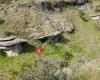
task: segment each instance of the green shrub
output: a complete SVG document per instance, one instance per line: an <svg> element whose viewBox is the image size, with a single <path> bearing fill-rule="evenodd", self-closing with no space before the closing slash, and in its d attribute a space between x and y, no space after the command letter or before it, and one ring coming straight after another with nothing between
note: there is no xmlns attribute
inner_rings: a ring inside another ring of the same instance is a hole
<svg viewBox="0 0 100 80"><path fill-rule="evenodd" d="M46 60L42 60L36 61L36 64L34 68L33 69L29 67L27 67L27 68L24 72L20 74L15 76L13 80L67 80L67 74L65 74L59 69L63 69L60 67L60 63L59 59L48 59Z"/></svg>
<svg viewBox="0 0 100 80"><path fill-rule="evenodd" d="M2 4L5 3L9 3L13 0L0 0L1 5Z"/></svg>
<svg viewBox="0 0 100 80"><path fill-rule="evenodd" d="M5 54L3 49L0 49L0 56L4 56Z"/></svg>
<svg viewBox="0 0 100 80"><path fill-rule="evenodd" d="M100 5L98 6L96 6L95 11L96 12L100 12Z"/></svg>
<svg viewBox="0 0 100 80"><path fill-rule="evenodd" d="M64 65L67 66L72 58L74 57L71 53L67 52L66 51L64 58Z"/></svg>
<svg viewBox="0 0 100 80"><path fill-rule="evenodd" d="M86 22L90 21L88 20L87 17L83 11L79 11L79 15L82 20Z"/></svg>
<svg viewBox="0 0 100 80"><path fill-rule="evenodd" d="M0 24L2 24L6 21L0 18Z"/></svg>

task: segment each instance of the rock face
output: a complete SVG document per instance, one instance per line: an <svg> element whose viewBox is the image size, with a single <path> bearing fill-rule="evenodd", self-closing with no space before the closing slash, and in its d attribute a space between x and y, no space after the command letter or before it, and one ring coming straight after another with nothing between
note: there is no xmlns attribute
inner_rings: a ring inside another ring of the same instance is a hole
<svg viewBox="0 0 100 80"><path fill-rule="evenodd" d="M39 39L40 38L48 36L54 36L59 34L63 32L67 32L72 33L75 29L75 28L72 23L68 22L66 19L66 17L65 17L60 14L50 14L48 16L48 14L42 17L43 24L41 27L40 25L38 29L32 28L33 31L31 35L32 36L35 38L35 35L37 35Z"/></svg>
<svg viewBox="0 0 100 80"><path fill-rule="evenodd" d="M20 7L27 8L25 7L30 8L37 10L44 11L48 10L46 11L55 11L56 9L60 9L60 11L61 11L66 8L70 5L77 5L81 4L81 5L89 2L89 0L59 0L55 1L57 0L52 1L44 0L38 0L40 1L35 1L28 3L23 3L22 5L22 3L17 6Z"/></svg>
<svg viewBox="0 0 100 80"><path fill-rule="evenodd" d="M7 55L7 56L11 57L12 56L17 56L21 51L22 53L24 49L23 45L26 44L26 40L22 39L20 39L13 37L8 37L6 38L0 38L0 49L3 49L4 51Z"/></svg>
<svg viewBox="0 0 100 80"><path fill-rule="evenodd" d="M4 25L3 27L4 31L3 29L2 31L6 32L10 32L9 31L13 33L19 37L24 38L31 38L35 39L42 38L48 36L58 35L59 34L63 32L67 32L71 33L75 30L75 26L74 28L72 21L67 19L69 15L70 14L74 14L72 13L68 13L68 15L66 11L62 12L64 13L56 12L51 12L39 11L32 8L34 7L31 7L35 4L34 3L30 3L30 6L29 3L25 4L21 5L23 4L18 3L17 4L7 5L6 6L4 5L0 12L0 16L2 15L6 17L4 17L5 22L5 30L4 28ZM43 5L44 5L44 3L40 3ZM49 3L48 4L49 6Z"/></svg>
<svg viewBox="0 0 100 80"><path fill-rule="evenodd" d="M95 23L100 25L100 12L96 13L93 14L89 16L91 17L91 18Z"/></svg>

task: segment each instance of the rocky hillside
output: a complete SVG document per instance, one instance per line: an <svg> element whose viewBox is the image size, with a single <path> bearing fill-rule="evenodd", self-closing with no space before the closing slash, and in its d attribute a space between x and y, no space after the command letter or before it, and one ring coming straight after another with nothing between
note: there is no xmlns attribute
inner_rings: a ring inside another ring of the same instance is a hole
<svg viewBox="0 0 100 80"><path fill-rule="evenodd" d="M52 35L56 33L68 32L71 33L75 30L75 26L76 26L73 18L74 14L73 13L70 9L70 8L72 5L74 9L75 8L79 5L83 5L91 1L87 0L63 0L65 1L59 0L60 1L56 0L48 1L42 0L43 1L37 0L25 0L27 1L19 0L0 0L0 24L1 28L0 35L2 37L8 35L14 35L18 37L27 38L29 38L28 39L33 37L35 38L47 36Z"/></svg>
<svg viewBox="0 0 100 80"><path fill-rule="evenodd" d="M100 23L99 25L100 17L100 0L91 0L90 3L87 3L87 0L63 0L64 2L63 4L61 0L9 0L0 0L0 37L4 37L13 35L19 37L28 39L28 44L30 44L30 46L26 48L26 52L24 52L15 57L9 57L5 56L4 51L0 49L0 80L38 80L89 80L100 80L100 28ZM45 37L50 36L58 35L59 33L61 37L59 41L55 41L55 43L48 43L44 41L44 43L41 42L37 40L35 41L32 39L37 39ZM37 55L35 49L42 44L43 50L43 57L37 57ZM76 1L80 1L81 2L76 2Z"/></svg>

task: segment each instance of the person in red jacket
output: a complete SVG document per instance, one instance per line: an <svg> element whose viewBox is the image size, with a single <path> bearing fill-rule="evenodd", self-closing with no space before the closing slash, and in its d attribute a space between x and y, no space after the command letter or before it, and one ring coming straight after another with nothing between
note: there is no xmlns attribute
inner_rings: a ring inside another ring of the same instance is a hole
<svg viewBox="0 0 100 80"><path fill-rule="evenodd" d="M43 47L44 46L40 45L36 47L36 54L38 57L42 57L44 52L43 51Z"/></svg>

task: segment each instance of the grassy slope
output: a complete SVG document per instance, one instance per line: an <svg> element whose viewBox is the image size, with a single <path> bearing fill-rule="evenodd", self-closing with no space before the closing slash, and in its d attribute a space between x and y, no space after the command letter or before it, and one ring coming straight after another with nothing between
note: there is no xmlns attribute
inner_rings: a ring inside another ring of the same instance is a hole
<svg viewBox="0 0 100 80"><path fill-rule="evenodd" d="M66 34L65 32L64 36L71 41L69 42L71 43L66 44L68 45L62 44L56 44L55 46L46 44L44 44L45 48L45 53L50 56L51 55L60 56L65 55L63 54L67 51L73 54L74 56L73 60L71 61L74 62L76 61L78 56L83 55L85 55L89 57L92 56L92 57L94 56L98 56L100 51L100 32L97 30L96 29L95 23L94 25L91 21L89 22L85 22L81 19L80 19L76 10L76 14L75 19L77 23L78 21L78 27L77 25L76 33L74 34ZM9 69L13 69L18 71L19 69L19 72L21 67L20 66L24 64L22 63L30 63L34 61L34 59L36 59L34 55L32 53L30 54L21 54L20 56L11 58L4 57L0 57L0 70L7 68L9 71ZM13 68L14 67L16 68Z"/></svg>
<svg viewBox="0 0 100 80"><path fill-rule="evenodd" d="M99 47L100 49L100 33L97 29L96 31L96 27L92 22L86 23L82 22L82 25L84 26L79 26L78 30L79 28L79 32L76 34L77 38L77 42L78 40L80 44L83 45L84 49L84 50L89 51L90 51L92 55L92 52L94 54L98 54L100 51Z"/></svg>
<svg viewBox="0 0 100 80"><path fill-rule="evenodd" d="M75 20L77 23L78 21L78 27L77 25L76 33L73 35L66 35L65 33L65 35L70 41L70 42L67 46L66 44L67 49L71 49L69 50L75 55L73 56L77 56L74 58L78 58L76 57L83 55L89 57L94 57L99 56L100 48L100 31L96 29L96 25L91 21L87 22L83 21L80 17L79 19L79 16L76 16L80 14L76 13Z"/></svg>

